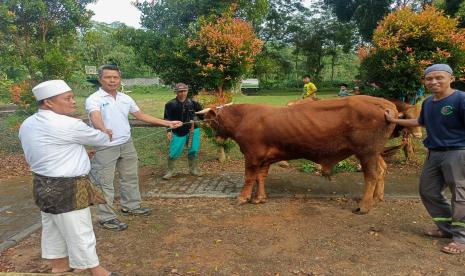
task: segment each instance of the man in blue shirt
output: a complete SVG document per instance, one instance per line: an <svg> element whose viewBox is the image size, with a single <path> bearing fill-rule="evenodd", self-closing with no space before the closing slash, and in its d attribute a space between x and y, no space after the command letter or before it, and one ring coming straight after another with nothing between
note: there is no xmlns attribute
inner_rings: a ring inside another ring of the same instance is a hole
<svg viewBox="0 0 465 276"><path fill-rule="evenodd" d="M428 157L425 162L420 180L420 195L423 203L436 225L437 229L426 231L426 235L438 238L452 238L451 242L442 248L443 253L456 254L465 252L465 130L465 93L451 88L451 83L455 80L451 67L446 64L435 64L425 69L425 87L433 94L423 102L420 117L416 119L395 119L389 109L385 113L387 121L404 126L422 126L426 128L427 136L424 142L425 147L429 149ZM447 186L451 190L452 198L450 203L443 193Z"/></svg>

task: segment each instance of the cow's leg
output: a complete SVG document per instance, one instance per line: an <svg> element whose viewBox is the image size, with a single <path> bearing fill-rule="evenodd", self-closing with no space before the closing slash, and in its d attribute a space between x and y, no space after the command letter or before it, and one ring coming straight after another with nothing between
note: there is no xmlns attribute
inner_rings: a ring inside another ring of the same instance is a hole
<svg viewBox="0 0 465 276"><path fill-rule="evenodd" d="M382 172L378 180L377 181L374 193L374 197L375 201L384 201L384 177L387 170L387 166L383 158L380 155L379 161L379 165L382 171Z"/></svg>
<svg viewBox="0 0 465 276"><path fill-rule="evenodd" d="M360 159L364 173L365 185L364 190L361 201L358 208L354 209L353 212L357 214L365 214L369 212L373 205L374 201L373 199L376 186L378 184L378 180L382 174L382 170L379 161L380 155L371 155L365 156L360 157Z"/></svg>
<svg viewBox="0 0 465 276"><path fill-rule="evenodd" d="M251 193L252 195L253 188L257 181L258 172L258 168L255 166L251 165L247 162L246 161L245 170L245 182L240 195L238 199L238 203L240 204L244 204L248 202L251 198Z"/></svg>
<svg viewBox="0 0 465 276"><path fill-rule="evenodd" d="M412 139L410 136L408 136L402 139L405 139L405 145L403 146L403 150L405 158L407 162L411 160L411 159L414 155L414 147Z"/></svg>
<svg viewBox="0 0 465 276"><path fill-rule="evenodd" d="M261 167L258 172L257 183L257 192L255 197L252 201L253 204L265 203L267 198L265 188L265 181L268 174L269 169L270 165L266 165L262 167Z"/></svg>

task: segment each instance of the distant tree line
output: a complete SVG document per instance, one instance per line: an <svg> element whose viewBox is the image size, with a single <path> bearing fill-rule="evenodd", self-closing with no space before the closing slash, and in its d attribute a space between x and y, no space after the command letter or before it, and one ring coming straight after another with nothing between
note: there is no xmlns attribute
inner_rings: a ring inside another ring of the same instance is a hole
<svg viewBox="0 0 465 276"><path fill-rule="evenodd" d="M135 5L142 13L141 21L142 29L134 29L121 23L105 24L91 21L92 13L85 7L94 0L61 1L55 0L37 0L31 1L5 0L0 3L0 98L11 98L12 85L17 98L21 98L21 91L44 79L61 78L80 85L86 85L84 66L112 63L120 66L125 77L158 76L168 84L180 81L186 82L197 91L202 89L219 91L231 89L241 78L256 77L267 87L299 87L302 74L310 74L315 82L330 81L334 84L340 81L378 82L382 88L379 95L401 95L411 93L418 86L402 81L408 75L412 82L418 83L419 73L426 63L439 61L450 62L460 72L462 64L460 47L465 21L465 5L463 1L451 0L434 1L430 0L313 0L310 7L304 6L302 0L226 0L222 1L202 0L136 1ZM382 42L390 37L400 36L398 31L387 27L390 15L400 10L409 11L412 24L424 24L421 20L413 20L414 16L427 10L432 4L435 8L431 24L440 24L437 19L447 16L451 18L448 42L423 45L419 41L406 39L395 49L387 49ZM450 53L450 58L436 58L438 51ZM391 62L413 56L413 61ZM389 67L398 73L382 71ZM417 73L409 75L403 71Z"/></svg>

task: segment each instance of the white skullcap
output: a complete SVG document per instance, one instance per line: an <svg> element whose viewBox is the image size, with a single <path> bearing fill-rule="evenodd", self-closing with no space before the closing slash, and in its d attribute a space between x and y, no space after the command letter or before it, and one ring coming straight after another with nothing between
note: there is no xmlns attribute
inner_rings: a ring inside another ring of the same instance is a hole
<svg viewBox="0 0 465 276"><path fill-rule="evenodd" d="M33 94L37 101L38 101L52 97L72 90L66 83L65 81L61 80L50 80L41 83L35 86L32 90Z"/></svg>

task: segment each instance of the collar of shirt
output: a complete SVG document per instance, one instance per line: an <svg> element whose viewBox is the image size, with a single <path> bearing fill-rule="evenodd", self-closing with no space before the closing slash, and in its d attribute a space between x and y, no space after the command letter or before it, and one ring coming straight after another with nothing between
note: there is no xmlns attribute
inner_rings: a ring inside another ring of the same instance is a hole
<svg viewBox="0 0 465 276"><path fill-rule="evenodd" d="M69 118L70 118L77 119L70 116L59 114L54 112L54 111L46 109L43 109L39 108L37 112L39 115L49 117L55 117L64 119Z"/></svg>
<svg viewBox="0 0 465 276"><path fill-rule="evenodd" d="M100 87L98 91L98 94L103 97L112 97L112 95L104 90ZM118 92L117 90L116 97L121 96L121 92Z"/></svg>

